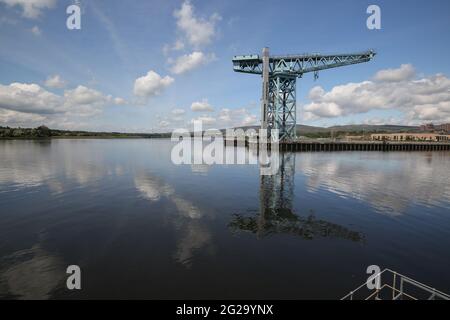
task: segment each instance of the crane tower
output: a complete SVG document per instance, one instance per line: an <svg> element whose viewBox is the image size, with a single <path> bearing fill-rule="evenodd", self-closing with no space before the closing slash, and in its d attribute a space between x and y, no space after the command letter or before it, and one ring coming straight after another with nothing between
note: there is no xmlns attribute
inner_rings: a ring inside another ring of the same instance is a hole
<svg viewBox="0 0 450 320"><path fill-rule="evenodd" d="M268 137L282 141L291 141L296 139L296 82L297 78L301 78L305 73L313 72L316 80L319 71L338 67L367 62L373 59L376 54L373 50L359 53L331 55L312 54L273 56L269 56L269 48L264 48L262 52L262 56L256 55L242 55L233 57L233 70L237 72L262 75L261 122L261 129L267 130ZM278 129L279 136L275 137L271 135L273 129Z"/></svg>

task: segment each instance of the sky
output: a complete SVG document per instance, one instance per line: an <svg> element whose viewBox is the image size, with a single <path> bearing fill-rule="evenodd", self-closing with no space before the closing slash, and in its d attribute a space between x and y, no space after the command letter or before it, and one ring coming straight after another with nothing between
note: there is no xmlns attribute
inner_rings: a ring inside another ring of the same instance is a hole
<svg viewBox="0 0 450 320"><path fill-rule="evenodd" d="M259 124L261 77L233 72L231 59L234 55L259 54L263 47L269 47L271 54L328 53L350 53L373 49L378 53L372 62L323 71L315 82L313 75L307 74L297 81L297 122L305 125L326 126L353 124L393 124L416 125L430 122L439 123L450 122L450 42L448 36L450 29L450 2L446 0L412 0L368 1L362 0L322 1L320 5L313 1L222 0L81 0L77 2L81 10L81 29L69 29L66 24L70 15L65 12L76 0L0 0L0 126L36 127L43 124L56 129L137 132L168 132L176 128L190 128L194 119L202 120L205 126L217 128ZM368 5L378 5L381 11L381 30L367 29Z"/></svg>

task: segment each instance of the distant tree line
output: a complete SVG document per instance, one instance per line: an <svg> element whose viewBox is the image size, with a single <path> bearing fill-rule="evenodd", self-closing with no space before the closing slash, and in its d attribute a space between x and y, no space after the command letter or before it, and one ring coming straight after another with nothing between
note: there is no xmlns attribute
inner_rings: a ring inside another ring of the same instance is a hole
<svg viewBox="0 0 450 320"><path fill-rule="evenodd" d="M0 137L5 138L19 138L23 137L46 138L51 136L52 134L52 130L45 126L39 126L41 127L33 128L20 128L0 127Z"/></svg>
<svg viewBox="0 0 450 320"><path fill-rule="evenodd" d="M87 137L110 138L170 138L172 133L131 133L109 132L99 132L77 131L50 129L43 125L36 128L20 128L0 127L0 139L12 139L16 138L33 139L50 138L54 137L65 138ZM403 129L391 130L376 130L331 130L310 132L305 130L297 130L297 135L309 138L310 139L325 139L334 138L338 139L350 136L361 136L366 138L370 138L370 134L375 133L407 132L411 130ZM191 131L191 137L193 134Z"/></svg>
<svg viewBox="0 0 450 320"><path fill-rule="evenodd" d="M111 138L167 138L172 135L169 133L130 133L108 132L98 132L78 131L60 130L50 129L45 126L40 126L36 128L20 128L0 127L0 139L17 138L36 139L40 139L56 137L64 138L65 137L69 138L74 137L88 137Z"/></svg>

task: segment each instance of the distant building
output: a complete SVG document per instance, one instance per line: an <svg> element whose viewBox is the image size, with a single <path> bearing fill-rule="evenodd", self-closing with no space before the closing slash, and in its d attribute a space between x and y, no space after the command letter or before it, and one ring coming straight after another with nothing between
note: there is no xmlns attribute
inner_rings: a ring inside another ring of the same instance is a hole
<svg viewBox="0 0 450 320"><path fill-rule="evenodd" d="M428 123L430 124L421 125L420 127L421 131L428 132L442 132L448 134L450 134L450 123L443 124L437 125L432 124L434 123Z"/></svg>
<svg viewBox="0 0 450 320"><path fill-rule="evenodd" d="M450 135L446 135L431 133L391 133L389 134L372 134L371 139L375 141L419 141L440 142L450 142Z"/></svg>
<svg viewBox="0 0 450 320"><path fill-rule="evenodd" d="M430 132L435 130L435 127L433 123L427 123L429 124L421 125L420 127L421 131L430 131Z"/></svg>
<svg viewBox="0 0 450 320"><path fill-rule="evenodd" d="M445 123L447 124L443 124L436 126L435 127L436 130L447 133L448 134L450 134L450 123Z"/></svg>
<svg viewBox="0 0 450 320"><path fill-rule="evenodd" d="M366 138L363 136L345 136L344 140L349 141L362 141Z"/></svg>

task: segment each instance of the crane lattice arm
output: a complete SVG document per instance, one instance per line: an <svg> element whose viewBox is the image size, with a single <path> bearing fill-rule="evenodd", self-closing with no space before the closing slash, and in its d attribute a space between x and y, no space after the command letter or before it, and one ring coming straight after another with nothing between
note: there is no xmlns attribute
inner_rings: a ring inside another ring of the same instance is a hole
<svg viewBox="0 0 450 320"><path fill-rule="evenodd" d="M365 52L350 54L327 55L315 54L272 56L269 59L269 72L270 76L278 74L293 75L301 78L304 73L315 72L327 69L367 62L373 59L376 54L373 50L370 50ZM238 72L254 74L262 74L263 64L263 59L258 55L242 55L233 57L233 63L234 71Z"/></svg>

